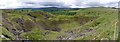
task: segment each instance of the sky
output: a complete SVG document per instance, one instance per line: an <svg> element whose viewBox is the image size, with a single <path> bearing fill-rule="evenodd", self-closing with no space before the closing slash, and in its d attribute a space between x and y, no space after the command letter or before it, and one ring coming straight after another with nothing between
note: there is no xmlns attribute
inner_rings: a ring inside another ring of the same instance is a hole
<svg viewBox="0 0 120 42"><path fill-rule="evenodd" d="M105 7L118 7L118 3L120 0L0 0L0 9L6 9L19 8L36 8L49 7L53 7L66 8L81 8L94 7L104 6Z"/></svg>

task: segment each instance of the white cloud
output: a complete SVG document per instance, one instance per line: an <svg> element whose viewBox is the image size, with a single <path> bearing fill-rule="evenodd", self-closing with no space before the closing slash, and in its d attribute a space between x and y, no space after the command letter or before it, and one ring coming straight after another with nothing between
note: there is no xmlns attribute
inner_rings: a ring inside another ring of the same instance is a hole
<svg viewBox="0 0 120 42"><path fill-rule="evenodd" d="M79 8L82 7L80 8L90 7L99 6L112 7L117 7L118 6L117 2L120 0L0 0L0 9L4 9L13 8L34 8L47 7L54 7L52 6L57 7L68 7L75 8Z"/></svg>
<svg viewBox="0 0 120 42"><path fill-rule="evenodd" d="M19 6L22 6L22 4L19 4L21 3L16 0L0 0L0 8L15 8Z"/></svg>
<svg viewBox="0 0 120 42"><path fill-rule="evenodd" d="M105 3L114 2L119 2L120 0L100 0L101 3Z"/></svg>

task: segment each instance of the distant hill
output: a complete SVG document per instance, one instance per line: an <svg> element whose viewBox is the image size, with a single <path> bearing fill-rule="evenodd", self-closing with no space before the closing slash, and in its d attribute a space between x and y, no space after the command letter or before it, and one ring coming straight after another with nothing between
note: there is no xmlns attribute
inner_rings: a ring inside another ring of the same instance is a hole
<svg viewBox="0 0 120 42"><path fill-rule="evenodd" d="M58 10L56 9L64 10L75 9L76 10L81 8L64 8L52 7L46 7L44 8L16 8L17 10L22 9L27 9L38 10L50 9L52 9L55 10L53 9Z"/></svg>

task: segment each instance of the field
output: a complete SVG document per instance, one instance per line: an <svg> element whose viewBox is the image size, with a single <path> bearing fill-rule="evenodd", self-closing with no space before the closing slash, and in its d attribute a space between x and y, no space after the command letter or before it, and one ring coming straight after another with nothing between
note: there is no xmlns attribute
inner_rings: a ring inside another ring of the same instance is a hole
<svg viewBox="0 0 120 42"><path fill-rule="evenodd" d="M51 8L37 9L39 10L33 9L15 9L5 10L0 10L1 11L2 11L2 29L3 33L2 31L3 40L116 40L118 35L117 33L118 25L117 27L118 19L118 11L117 9L102 7L96 7L92 8L71 8L73 9L69 8L60 9L58 8Z"/></svg>

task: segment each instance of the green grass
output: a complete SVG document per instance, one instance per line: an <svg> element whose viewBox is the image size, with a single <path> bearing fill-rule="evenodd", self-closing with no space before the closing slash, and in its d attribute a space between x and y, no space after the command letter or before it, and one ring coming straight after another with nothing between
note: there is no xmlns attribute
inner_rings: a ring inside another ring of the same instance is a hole
<svg viewBox="0 0 120 42"><path fill-rule="evenodd" d="M29 30L31 31L25 32L24 31L21 35L20 33L20 37L23 39L38 40L54 40L58 37L62 35L64 36L68 36L65 33L65 31L72 31L76 34L85 33L85 36L81 37L78 37L73 40L91 40L95 38L97 39L95 40L101 40L102 38L106 38L110 40L113 40L114 38L114 33L116 33L115 28L115 24L118 20L117 14L118 16L117 10L109 8L88 8L84 9L75 10L61 11L49 12L44 12L39 10L35 11L31 11L30 9L30 11L20 10L17 11L13 10L12 11L10 10L6 11L5 9L5 12L11 12L8 15L7 20L8 18L8 21L12 23L12 25L13 23L16 29L19 25L20 26L19 24L14 21L15 18L15 20L19 18L22 19L23 17L24 22L27 27L24 27L28 30ZM60 28L61 30L59 32L55 31L50 31L53 29L55 29L58 28L56 29ZM90 32L86 32L86 29L92 29L94 30ZM46 32L48 32L50 33L46 36L45 36L42 34ZM27 15L27 14L32 14L30 15L34 16L38 18L32 18L32 17ZM42 29L47 28L51 30L44 30ZM5 32L10 32L6 30L3 32L7 33ZM77 29L78 29L78 31L74 31ZM51 13L55 13L56 14L51 14ZM12 40L14 38L13 36ZM17 31L19 31L18 29ZM10 37L12 37L11 35ZM73 14L70 14L71 13ZM12 33L11 34L12 36Z"/></svg>
<svg viewBox="0 0 120 42"><path fill-rule="evenodd" d="M7 40L5 39L10 40L14 40L15 38L15 36L10 32L4 28L2 26L2 35L6 35L11 38L6 38L6 37L2 39L5 40L3 39Z"/></svg>
<svg viewBox="0 0 120 42"><path fill-rule="evenodd" d="M60 26L62 29L62 31L65 31L75 29L75 28L80 26L80 24L76 22L70 22L72 23L68 23L60 24Z"/></svg>
<svg viewBox="0 0 120 42"><path fill-rule="evenodd" d="M112 9L108 11L108 9L105 10L109 12L107 13L102 14L101 10L97 12L101 12L101 15L100 13L99 18L94 21L90 23L88 23L84 26L87 26L86 28L93 27L91 28L95 29L96 32L88 35L89 36L87 36L81 39L88 40L91 39L96 38L96 40L101 40L101 38L107 38L111 40L113 40L114 36L115 31L114 33L115 26L111 26L114 25L117 20L118 22L117 17L118 19L117 14L117 9L116 11L112 10ZM91 9L91 11L94 10L95 13L95 10L94 9ZM110 12L114 12L115 13L110 13ZM83 12L89 11L87 10ZM103 13L105 11L104 9ZM85 30L83 29L82 29L83 31ZM106 34L109 33L109 35ZM82 27L84 28L86 27ZM78 38L80 39L82 38ZM87 15L87 14L86 13L86 15ZM89 17L89 14L88 15ZM99 23L99 24L98 25L98 23ZM82 32L82 31L81 30L81 32ZM93 36L90 36L91 35Z"/></svg>
<svg viewBox="0 0 120 42"><path fill-rule="evenodd" d="M20 36L21 38L31 40L49 40L47 39L51 40L55 39L55 38L58 34L58 33L53 31L43 30L33 29L35 30L29 31L31 32L22 33ZM49 34L45 36L44 35L45 32L49 32Z"/></svg>

